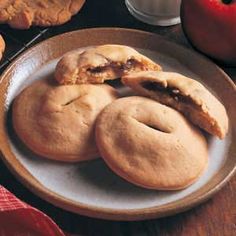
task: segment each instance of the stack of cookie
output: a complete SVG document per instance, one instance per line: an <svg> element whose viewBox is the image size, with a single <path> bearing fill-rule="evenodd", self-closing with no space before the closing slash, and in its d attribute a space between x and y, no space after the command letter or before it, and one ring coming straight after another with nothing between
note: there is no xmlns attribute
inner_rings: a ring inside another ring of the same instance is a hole
<svg viewBox="0 0 236 236"><path fill-rule="evenodd" d="M121 45L101 45L103 46L92 47L82 52L72 51L63 56L56 66L54 81L47 79L36 82L25 89L15 99L13 105L13 124L16 132L21 139L31 150L40 155L51 159L70 162L90 160L101 156L107 164L115 173L133 184L146 188L162 190L173 190L185 188L197 180L206 168L208 161L208 152L207 143L202 130L223 139L228 131L228 118L224 106L199 82L176 73L166 72L161 71L161 66L132 48ZM120 99L117 90L104 82L108 80L114 80L120 78L124 86L129 86L137 95Z"/></svg>

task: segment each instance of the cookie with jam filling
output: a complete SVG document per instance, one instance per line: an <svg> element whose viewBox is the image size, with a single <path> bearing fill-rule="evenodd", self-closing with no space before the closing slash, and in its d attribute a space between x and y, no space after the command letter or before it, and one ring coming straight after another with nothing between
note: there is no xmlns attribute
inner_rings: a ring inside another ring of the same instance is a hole
<svg viewBox="0 0 236 236"><path fill-rule="evenodd" d="M107 80L113 80L125 75L131 72L146 71L151 70L161 70L161 67L153 61L140 53L134 49L130 47L122 45L102 45L100 46L92 47L82 52L77 51L73 51L68 53L61 58L56 67L55 74L55 79L61 84L71 84L94 83L102 83Z"/></svg>
<svg viewBox="0 0 236 236"><path fill-rule="evenodd" d="M196 125L213 135L217 136L222 139L224 138L228 130L228 117L224 106L207 88L197 81L177 73L169 72L158 72L143 72L133 73L122 78L122 82L133 89L140 94L144 96L150 97L164 104L172 107L181 112Z"/></svg>

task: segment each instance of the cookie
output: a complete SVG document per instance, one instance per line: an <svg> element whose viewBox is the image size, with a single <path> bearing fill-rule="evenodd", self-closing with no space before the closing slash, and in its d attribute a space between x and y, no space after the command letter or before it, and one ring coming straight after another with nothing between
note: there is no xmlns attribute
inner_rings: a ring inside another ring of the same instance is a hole
<svg viewBox="0 0 236 236"><path fill-rule="evenodd" d="M169 72L142 72L131 74L122 78L122 82L133 89L141 95L150 97L164 104L172 107L183 113L188 118L196 125L213 135L215 135L222 139L224 138L228 130L228 117L224 105L206 88L199 82L177 73Z"/></svg>
<svg viewBox="0 0 236 236"><path fill-rule="evenodd" d="M3 54L5 50L5 42L2 36L0 34L0 61L2 58Z"/></svg>
<svg viewBox="0 0 236 236"><path fill-rule="evenodd" d="M25 89L15 99L13 105L13 125L15 130L19 137L31 150L40 155L50 159L71 162L88 160L96 158L99 156L95 142L94 129L97 116L103 108L117 97L116 92L113 88L108 85L85 85L59 86L55 85L55 81L45 80L41 80L34 83Z"/></svg>
<svg viewBox="0 0 236 236"><path fill-rule="evenodd" d="M15 1L9 0L5 0L1 2L0 9L0 23L4 23L9 24L12 28L23 29L28 29L31 25L44 26L48 26L59 25L64 23L70 20L72 16L76 14L81 8L86 0L13 0Z"/></svg>
<svg viewBox="0 0 236 236"><path fill-rule="evenodd" d="M185 188L197 180L203 172L207 165L208 161L208 153L206 140L198 128L193 125L180 113L173 109L148 98L142 97L135 96L118 99L104 109L97 118L96 127L96 142L102 157L111 169L117 174L128 181L136 185L150 189L165 190L173 190Z"/></svg>
<svg viewBox="0 0 236 236"><path fill-rule="evenodd" d="M100 46L92 47L82 52L77 51L73 51L66 54L59 62L56 67L55 74L55 79L61 84L70 84L93 83L102 83L106 80L112 80L120 77L132 71L155 70L159 70L162 68L151 60L138 52L134 49L130 47L121 45L102 45Z"/></svg>

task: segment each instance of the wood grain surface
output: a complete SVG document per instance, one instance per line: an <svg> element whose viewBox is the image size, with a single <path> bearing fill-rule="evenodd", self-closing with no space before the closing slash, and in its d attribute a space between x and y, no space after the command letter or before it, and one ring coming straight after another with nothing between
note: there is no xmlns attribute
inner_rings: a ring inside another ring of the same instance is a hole
<svg viewBox="0 0 236 236"><path fill-rule="evenodd" d="M0 184L4 186L19 198L43 211L51 217L60 227L68 232L78 235L112 235L116 236L121 235L127 235L176 236L236 236L236 176L219 192L211 199L199 206L189 211L173 216L160 219L136 222L116 222L94 219L73 214L55 207L39 198L33 194L18 182L8 170L4 164L0 160ZM39 41L57 34L77 29L92 27L102 27L111 26L140 29L156 33L165 37L170 40L183 45L187 47L191 47L183 33L180 25L169 27L164 27L150 26L140 22L133 18L128 12L123 1L117 0L103 0L99 1L91 0L87 0L86 4L78 15L74 17L71 21L64 25L52 28L36 41ZM225 66L223 68L231 77L236 82L236 69ZM14 47L14 41L7 41L8 47Z"/></svg>

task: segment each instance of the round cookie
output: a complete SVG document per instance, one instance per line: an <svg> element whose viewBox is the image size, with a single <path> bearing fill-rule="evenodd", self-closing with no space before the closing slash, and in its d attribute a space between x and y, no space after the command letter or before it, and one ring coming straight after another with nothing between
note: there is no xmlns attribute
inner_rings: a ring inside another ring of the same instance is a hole
<svg viewBox="0 0 236 236"><path fill-rule="evenodd" d="M5 42L2 36L0 34L0 61L2 58L3 54L5 50Z"/></svg>
<svg viewBox="0 0 236 236"><path fill-rule="evenodd" d="M81 8L86 0L53 0L55 1L49 0L21 0L15 1L9 0L5 0L1 1L0 10L0 23L5 23L9 24L12 28L23 29L28 29L31 25L46 26L59 25L64 23L70 20L72 16L76 14Z"/></svg>
<svg viewBox="0 0 236 236"><path fill-rule="evenodd" d="M139 186L151 189L164 190L173 190L185 188L197 180L200 176L206 167L208 162L208 153L206 140L199 130L184 118L182 114L175 110L159 103L148 98L134 96L119 99L110 104L102 111L97 119L96 126L96 142L102 157L111 169L117 174L128 181Z"/></svg>
<svg viewBox="0 0 236 236"><path fill-rule="evenodd" d="M13 105L13 125L16 132L20 138L31 150L40 155L51 159L71 162L87 160L93 159L99 156L95 141L94 129L97 116L105 106L117 98L117 93L110 85L89 85L57 86L56 83L49 80L41 80L34 83L25 89L15 99Z"/></svg>

